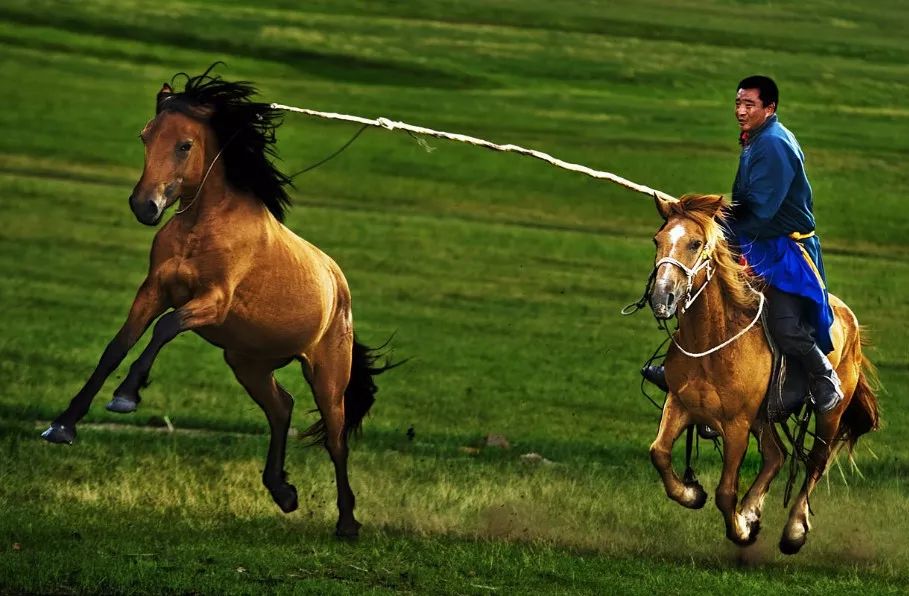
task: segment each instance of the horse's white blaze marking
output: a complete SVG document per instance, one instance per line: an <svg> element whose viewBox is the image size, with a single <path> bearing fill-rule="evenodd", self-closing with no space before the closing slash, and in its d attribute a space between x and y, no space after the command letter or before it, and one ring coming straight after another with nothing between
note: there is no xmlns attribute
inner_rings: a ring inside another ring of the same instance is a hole
<svg viewBox="0 0 909 596"><path fill-rule="evenodd" d="M669 237L672 244L673 250L678 241L685 236L686 232L685 226L681 224L677 224L669 230Z"/></svg>
<svg viewBox="0 0 909 596"><path fill-rule="evenodd" d="M683 224L679 223L672 227L668 232L671 245L668 253L666 254L669 256L673 255L675 250L675 246L681 238L683 238L686 234L686 230ZM664 271L670 271L672 268L671 266ZM670 263L663 263L664 266ZM666 273L664 272L660 277L660 278Z"/></svg>
<svg viewBox="0 0 909 596"><path fill-rule="evenodd" d="M159 183L155 189L155 194L152 199L152 200L157 207L160 213L165 209L166 203L166 198L164 194L166 185L163 183Z"/></svg>

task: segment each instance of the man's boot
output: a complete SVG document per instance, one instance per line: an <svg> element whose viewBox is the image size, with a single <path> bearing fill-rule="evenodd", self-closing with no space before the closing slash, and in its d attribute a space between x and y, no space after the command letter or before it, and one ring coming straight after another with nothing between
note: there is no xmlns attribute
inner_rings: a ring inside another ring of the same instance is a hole
<svg viewBox="0 0 909 596"><path fill-rule="evenodd" d="M645 365L641 370L641 375L649 382L655 385L664 392L668 392L668 387L666 383L664 365Z"/></svg>
<svg viewBox="0 0 909 596"><path fill-rule="evenodd" d="M668 386L665 379L665 370L663 365L645 365L641 370L641 375L649 382L655 385L665 392L668 392ZM720 433L705 424L699 424L697 427L698 434L704 439L711 440L719 436Z"/></svg>
<svg viewBox="0 0 909 596"><path fill-rule="evenodd" d="M815 345L809 352L802 356L801 361L808 375L810 391L815 412L819 414L823 414L833 409L842 401L843 397L840 380L825 354Z"/></svg>

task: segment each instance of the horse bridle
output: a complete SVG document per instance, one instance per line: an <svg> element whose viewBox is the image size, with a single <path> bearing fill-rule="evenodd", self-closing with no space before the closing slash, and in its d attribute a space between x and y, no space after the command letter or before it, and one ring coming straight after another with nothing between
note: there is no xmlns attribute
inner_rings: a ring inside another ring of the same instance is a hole
<svg viewBox="0 0 909 596"><path fill-rule="evenodd" d="M687 310L704 290L712 278L714 269L711 265L714 247L709 245L704 248L694 266L690 268L675 258L665 257L657 261L651 273L645 293L640 302L623 309L622 314L630 314L635 311L625 312L631 307L638 307L634 310L639 309L641 304L647 297L658 270L662 265L667 264L679 267L686 273L688 285L685 304L682 310ZM685 355L694 358L700 358L711 354L731 344L748 332L759 322L765 305L765 297L763 293L756 290L749 284L749 289L759 295L760 299L758 310L753 320L748 325L733 336L718 345L703 352L695 353L685 350L678 342L674 334L663 324L663 328L674 345ZM707 278L695 294L691 295L695 276L703 269L707 269Z"/></svg>
<svg viewBox="0 0 909 596"><path fill-rule="evenodd" d="M175 215L180 214L188 210L194 203L200 194L207 179L215 164L221 156L223 152L230 143L237 135L239 132L239 128L220 149L210 164L192 200L185 206L176 210L174 213Z"/></svg>
<svg viewBox="0 0 909 596"><path fill-rule="evenodd" d="M708 245L701 252L695 265L690 268L680 261L672 257L664 257L655 263L654 270L654 276L662 265L667 264L673 265L683 270L687 277L686 301L682 309L686 311L703 291L712 278L714 270L711 264L713 257L713 247ZM707 278L694 295L690 295L694 284L694 279L700 271L705 269L707 272Z"/></svg>

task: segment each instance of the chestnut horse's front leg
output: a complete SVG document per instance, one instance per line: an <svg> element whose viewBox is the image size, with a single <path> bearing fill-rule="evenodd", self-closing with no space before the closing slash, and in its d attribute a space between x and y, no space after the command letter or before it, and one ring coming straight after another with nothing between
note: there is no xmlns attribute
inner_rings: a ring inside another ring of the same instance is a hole
<svg viewBox="0 0 909 596"><path fill-rule="evenodd" d="M146 382L152 366L160 350L169 342L182 332L223 322L228 310L228 301L224 297L224 293L218 290L192 300L181 307L162 316L155 325L152 338L137 360L131 365L127 376L114 392L114 399L106 406L109 410L120 413L128 413L135 410L140 399L139 390Z"/></svg>
<svg viewBox="0 0 909 596"><path fill-rule="evenodd" d="M752 531L752 523L737 511L740 467L744 458L748 445L750 429L747 423L741 424L730 423L723 427L723 468L719 484L715 493L716 504L723 515L726 528L727 538L740 545L747 545L753 543L758 533Z"/></svg>
<svg viewBox="0 0 909 596"><path fill-rule="evenodd" d="M742 501L741 514L749 525L751 534L750 539L755 538L760 530L760 522L765 498L771 483L777 475L785 461L786 455L779 437L773 425L768 420L760 420L753 432L757 439L762 459L762 466L760 471Z"/></svg>
<svg viewBox="0 0 909 596"><path fill-rule="evenodd" d="M684 483L675 472L672 466L671 457L673 444L685 428L693 423L689 414L681 405L677 397L673 392L668 392L664 407L658 434L650 449L651 461L661 476L667 495L675 501L688 508L699 509L705 504L707 495L702 486L697 482Z"/></svg>
<svg viewBox="0 0 909 596"><path fill-rule="evenodd" d="M92 401L104 382L122 361L130 349L139 339L151 323L165 308L160 289L152 279L148 277L139 289L131 307L127 320L113 339L107 346L93 372L82 388L71 401L67 409L52 422L49 428L42 433L42 437L53 443L72 443L76 435L75 425L88 411Z"/></svg>

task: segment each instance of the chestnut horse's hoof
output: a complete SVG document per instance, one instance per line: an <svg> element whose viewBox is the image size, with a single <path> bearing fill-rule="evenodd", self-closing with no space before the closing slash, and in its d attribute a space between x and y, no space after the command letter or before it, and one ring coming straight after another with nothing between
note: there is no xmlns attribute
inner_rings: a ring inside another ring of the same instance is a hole
<svg viewBox="0 0 909 596"><path fill-rule="evenodd" d="M740 514L736 514L736 531L731 530L727 531L727 538L740 547L746 547L755 543L757 539L761 527L759 519L749 519Z"/></svg>
<svg viewBox="0 0 909 596"><path fill-rule="evenodd" d="M50 443L62 443L71 445L74 441L76 436L76 430L74 426L66 426L62 424L54 422L40 436Z"/></svg>
<svg viewBox="0 0 909 596"><path fill-rule="evenodd" d="M354 539L358 538L360 528L361 524L355 520L350 521L345 523L346 522L339 521L336 527L336 531L335 533L338 538L345 539Z"/></svg>
<svg viewBox="0 0 909 596"><path fill-rule="evenodd" d="M137 410L138 404L138 400L128 397L116 395L106 406L106 410L117 413L131 413Z"/></svg>
<svg viewBox="0 0 909 596"><path fill-rule="evenodd" d="M807 541L807 536L809 529L806 523L796 524L800 527L796 528L794 523L791 528L787 525L780 540L779 547L780 551L784 554L789 555L797 554ZM797 531L790 531L794 529Z"/></svg>
<svg viewBox="0 0 909 596"><path fill-rule="evenodd" d="M692 483L686 483L684 492L680 503L687 508L694 509L699 509L703 508L707 500L708 496L706 492L699 482L696 481Z"/></svg>
<svg viewBox="0 0 909 596"><path fill-rule="evenodd" d="M779 544L779 550L786 555L792 555L797 554L805 543L805 540L795 541L782 537Z"/></svg>
<svg viewBox="0 0 909 596"><path fill-rule="evenodd" d="M286 483L273 489L269 489L274 501L285 514L295 511L298 507L298 497L296 488L292 485Z"/></svg>

